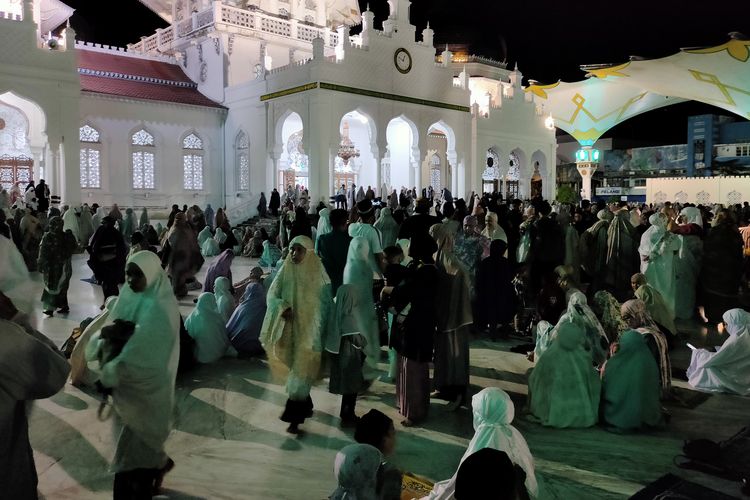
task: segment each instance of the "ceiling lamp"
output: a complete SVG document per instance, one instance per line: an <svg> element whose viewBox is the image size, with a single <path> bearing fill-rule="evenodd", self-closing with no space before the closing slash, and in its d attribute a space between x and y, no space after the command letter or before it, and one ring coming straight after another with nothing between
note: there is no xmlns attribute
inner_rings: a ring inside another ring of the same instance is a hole
<svg viewBox="0 0 750 500"><path fill-rule="evenodd" d="M342 139L340 143L337 155L343 162L346 167L350 159L359 157L360 153L358 149L357 150L349 137L349 126L347 121L344 121L343 126L343 132Z"/></svg>

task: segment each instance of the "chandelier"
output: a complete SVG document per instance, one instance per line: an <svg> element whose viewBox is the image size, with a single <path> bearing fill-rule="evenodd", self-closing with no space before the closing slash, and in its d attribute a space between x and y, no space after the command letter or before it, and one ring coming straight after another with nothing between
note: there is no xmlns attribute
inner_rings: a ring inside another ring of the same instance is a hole
<svg viewBox="0 0 750 500"><path fill-rule="evenodd" d="M344 121L343 126L343 135L339 147L337 155L343 162L346 167L350 159L354 158L358 158L360 154L359 150L355 148L354 144L349 137L349 126L347 121Z"/></svg>

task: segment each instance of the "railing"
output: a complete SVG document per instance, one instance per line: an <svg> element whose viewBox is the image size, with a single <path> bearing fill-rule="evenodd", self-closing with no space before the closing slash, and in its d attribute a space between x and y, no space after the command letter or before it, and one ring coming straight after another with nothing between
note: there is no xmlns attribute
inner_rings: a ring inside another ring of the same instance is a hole
<svg viewBox="0 0 750 500"><path fill-rule="evenodd" d="M222 5L221 10L221 19L223 23L251 29L256 29L255 20L255 13L250 11L229 7L231 6Z"/></svg>
<svg viewBox="0 0 750 500"><path fill-rule="evenodd" d="M4 19L16 21L22 21L23 19L22 15L13 13L11 12L6 12L0 11L0 19Z"/></svg>
<svg viewBox="0 0 750 500"><path fill-rule="evenodd" d="M140 53L168 49L170 44L177 38L184 38L195 32L219 23L234 27L258 31L311 43L316 38L324 38L328 47L334 47L338 44L339 36L336 32L304 23L295 19L291 20L265 13L256 9L245 10L223 4L216 8L212 6L200 12L194 13L189 17L178 22L148 37L143 38L140 42L128 46L131 51Z"/></svg>

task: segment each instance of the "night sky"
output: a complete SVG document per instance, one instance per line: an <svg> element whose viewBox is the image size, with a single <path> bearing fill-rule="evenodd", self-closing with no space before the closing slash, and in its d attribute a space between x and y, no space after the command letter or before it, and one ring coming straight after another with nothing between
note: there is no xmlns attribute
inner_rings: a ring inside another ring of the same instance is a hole
<svg viewBox="0 0 750 500"><path fill-rule="evenodd" d="M544 83L581 80L584 74L578 67L583 64L626 62L630 55L652 58L670 55L680 48L717 45L726 42L728 32L737 31L750 36L750 0L727 0L710 2L694 0L564 1L536 0L412 0L411 20L420 32L428 21L435 32L435 44L468 44L471 53L507 61L511 68L516 62L524 76ZM79 40L123 46L167 24L136 0L122 0L116 3L97 0L64 0L77 11L70 20ZM728 112L697 103L686 103L653 111L627 121L610 131L607 136L637 140L647 144L685 143L686 117L693 114ZM370 0L369 5L376 15L376 28L387 15L387 0ZM368 0L358 0L363 11Z"/></svg>

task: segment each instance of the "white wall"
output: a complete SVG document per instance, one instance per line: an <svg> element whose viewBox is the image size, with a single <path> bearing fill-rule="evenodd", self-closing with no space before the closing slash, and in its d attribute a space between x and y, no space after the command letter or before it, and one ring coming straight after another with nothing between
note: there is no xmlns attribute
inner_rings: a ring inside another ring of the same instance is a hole
<svg viewBox="0 0 750 500"><path fill-rule="evenodd" d="M726 177L695 177L646 179L646 203L662 203L666 201L675 202L682 198L686 202L698 204L719 204L728 205L742 202L750 199L750 177L740 177L730 176Z"/></svg>
<svg viewBox="0 0 750 500"><path fill-rule="evenodd" d="M222 206L224 163L223 126L224 112L218 109L179 105L150 101L128 101L87 94L81 97L80 107L81 115L80 124L88 123L100 132L102 143L101 165L102 169L102 189L87 189L82 192L82 201L108 206L115 202L122 207L135 206L168 207L175 203ZM155 190L133 190L131 172L131 134L142 126L155 137ZM194 131L204 142L204 189L200 191L185 191L183 187L182 146L181 139L188 131Z"/></svg>

